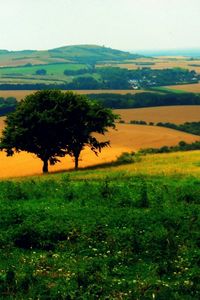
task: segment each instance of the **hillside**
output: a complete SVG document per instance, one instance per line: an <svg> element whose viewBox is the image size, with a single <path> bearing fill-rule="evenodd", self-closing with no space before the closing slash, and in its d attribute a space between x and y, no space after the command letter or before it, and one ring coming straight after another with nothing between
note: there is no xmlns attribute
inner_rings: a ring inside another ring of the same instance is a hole
<svg viewBox="0 0 200 300"><path fill-rule="evenodd" d="M67 46L48 50L38 51L34 50L14 51L0 50L0 90L32 90L56 88L62 89L81 90L93 90L108 89L112 90L145 89L154 88L158 86L183 84L184 83L196 83L200 80L199 69L199 62L195 60L191 61L187 59L161 58L143 57L139 55L102 46L90 45L78 45L74 46Z"/></svg>
<svg viewBox="0 0 200 300"><path fill-rule="evenodd" d="M189 134L168 128L152 126L122 124L117 124L117 130L112 130L103 137L98 137L102 140L111 140L111 146L102 150L98 157L90 150L86 148L81 154L80 159L81 159L79 164L81 168L101 164L108 163L116 160L117 157L121 155L122 152L127 152L136 151L142 148L150 148L148 147L158 148L165 145L170 146L177 145L182 140L191 143L197 140L200 140L200 137L195 135ZM41 174L41 161L32 154L23 152L16 154L12 157L7 157L4 152L0 152L1 170L0 178L24 176L37 174ZM70 169L74 167L74 162L70 156L61 159L61 163L58 163L54 166L50 166L50 172L56 172ZM0 118L1 131L3 127L3 118Z"/></svg>
<svg viewBox="0 0 200 300"><path fill-rule="evenodd" d="M28 64L36 65L41 64L64 63L87 63L94 62L115 61L119 61L124 60L135 59L141 57L140 55L130 53L110 48L93 45L77 45L75 46L67 46L48 50L40 51L34 50L14 51L0 50L0 67L7 66L20 66Z"/></svg>
<svg viewBox="0 0 200 300"><path fill-rule="evenodd" d="M173 153L166 155L145 156L141 162L116 168L112 168L91 170L14 180L0 181L0 234L0 294L2 299L105 299L122 300L143 299L198 300L200 295L199 282L199 212L200 182L199 178L189 177L182 174L196 175L195 170L199 173L198 153Z"/></svg>
<svg viewBox="0 0 200 300"><path fill-rule="evenodd" d="M182 124L186 122L199 122L200 120L200 105L185 105L180 106L179 105L175 106L171 106L153 107L142 108L126 109L120 109L114 110L115 112L116 113L120 115L122 119L123 120L127 123L128 123L133 120L149 122L157 123L160 122L166 123L168 122L176 124Z"/></svg>

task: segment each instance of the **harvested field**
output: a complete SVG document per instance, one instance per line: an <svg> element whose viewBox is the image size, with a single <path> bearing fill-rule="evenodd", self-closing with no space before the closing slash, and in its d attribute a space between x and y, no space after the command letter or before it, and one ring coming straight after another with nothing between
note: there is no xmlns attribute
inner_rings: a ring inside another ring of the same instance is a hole
<svg viewBox="0 0 200 300"><path fill-rule="evenodd" d="M170 86L166 86L164 87L173 91L174 90L178 90L186 92L199 93L200 93L200 83L196 83L198 84L192 84L178 85Z"/></svg>
<svg viewBox="0 0 200 300"><path fill-rule="evenodd" d="M10 97L14 97L18 100L20 100L24 98L26 96L36 91L30 90L3 90L1 91L0 92L0 97L4 97L5 98Z"/></svg>
<svg viewBox="0 0 200 300"><path fill-rule="evenodd" d="M113 161L123 152L135 151L141 148L154 147L160 147L166 145L170 146L172 145L176 145L179 141L184 140L189 143L200 139L200 137L170 129L152 126L117 124L117 130L113 130L106 134L102 140L107 140L108 138L111 142L111 147L102 150L102 153L98 157L87 148L84 150L81 156L80 167L84 167ZM41 170L42 164L40 159L36 158L35 155L22 152L11 157L6 157L5 152L0 152L0 158L1 170L0 177L3 178L32 175L35 174L41 174ZM50 171L54 172L73 168L73 162L71 157L67 157L62 159L61 158L61 163L58 163L54 166L50 166ZM0 119L0 126L3 127L2 117Z"/></svg>
<svg viewBox="0 0 200 300"><path fill-rule="evenodd" d="M165 56L161 57L156 57L153 59L140 59L142 58L130 61L132 60L126 62L122 64L118 64L114 63L107 64L107 66L112 66L130 69L130 70L134 70L138 68L147 67L151 68L152 69L156 69L177 68L181 68L185 69L194 70L198 73L200 73L200 60L192 60L192 61L187 58L180 56L182 57L171 56L173 57L168 56L164 57ZM97 65L100 67L106 65ZM148 64L150 63L154 63L152 65ZM138 63L142 63L141 65ZM147 63L146 65L144 64Z"/></svg>
<svg viewBox="0 0 200 300"><path fill-rule="evenodd" d="M5 117L0 117L0 133L4 127L4 123Z"/></svg>
<svg viewBox="0 0 200 300"><path fill-rule="evenodd" d="M147 90L75 90L73 91L79 94L100 94L105 93L122 94L122 95L130 93L130 94L134 94L138 93L147 92ZM10 97L14 97L18 100L20 100L24 98L26 96L30 94L36 92L33 90L4 90L0 91L0 97L4 97L5 98Z"/></svg>
<svg viewBox="0 0 200 300"><path fill-rule="evenodd" d="M195 122L200 121L200 105L194 105L196 106L189 105L191 106L174 106L152 107L147 108L127 109L120 109L113 111L116 113L120 115L123 121L124 120L128 124L131 120L135 120L139 121L140 120L148 122L155 122L153 123L162 122L168 122L176 124L182 124L186 122Z"/></svg>

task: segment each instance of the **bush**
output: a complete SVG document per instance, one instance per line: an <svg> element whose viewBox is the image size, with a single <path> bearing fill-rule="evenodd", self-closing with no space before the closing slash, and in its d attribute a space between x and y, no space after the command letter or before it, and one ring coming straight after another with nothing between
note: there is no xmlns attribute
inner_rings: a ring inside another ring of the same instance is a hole
<svg viewBox="0 0 200 300"><path fill-rule="evenodd" d="M117 158L116 163L119 164L126 164L133 163L135 160L135 152L124 152Z"/></svg>

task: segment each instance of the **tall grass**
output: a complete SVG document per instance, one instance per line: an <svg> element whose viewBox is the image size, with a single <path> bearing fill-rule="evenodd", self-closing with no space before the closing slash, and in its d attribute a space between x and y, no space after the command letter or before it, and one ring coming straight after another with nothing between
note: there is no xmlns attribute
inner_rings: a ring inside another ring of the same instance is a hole
<svg viewBox="0 0 200 300"><path fill-rule="evenodd" d="M200 180L191 177L185 178L175 177L128 176L124 173L113 173L102 179L90 180L78 179L78 175L59 175L48 177L16 181L0 181L0 225L1 229L0 240L0 293L2 299L166 299L187 300L199 299L200 294L199 275L199 216ZM95 170L87 173L95 174Z"/></svg>

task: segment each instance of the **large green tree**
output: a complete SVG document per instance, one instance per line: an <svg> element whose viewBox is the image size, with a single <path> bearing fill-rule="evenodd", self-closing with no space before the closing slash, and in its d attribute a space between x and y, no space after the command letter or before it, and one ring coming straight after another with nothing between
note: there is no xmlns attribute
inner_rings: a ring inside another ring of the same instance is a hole
<svg viewBox="0 0 200 300"><path fill-rule="evenodd" d="M78 161L81 150L87 145L96 153L109 144L109 141L103 142L99 142L92 134L96 132L104 134L108 127L114 127L114 122L116 117L111 110L104 108L99 104L87 99L87 97L69 92L64 93L56 90L50 90L46 91L39 91L26 97L18 105L16 111L8 115L5 128L1 140L1 149L6 151L8 155L12 155L16 152L24 151L33 153L43 161L43 173L48 172L48 163L53 164L59 161L59 157L64 157L67 153L75 158L75 168L78 168Z"/></svg>

